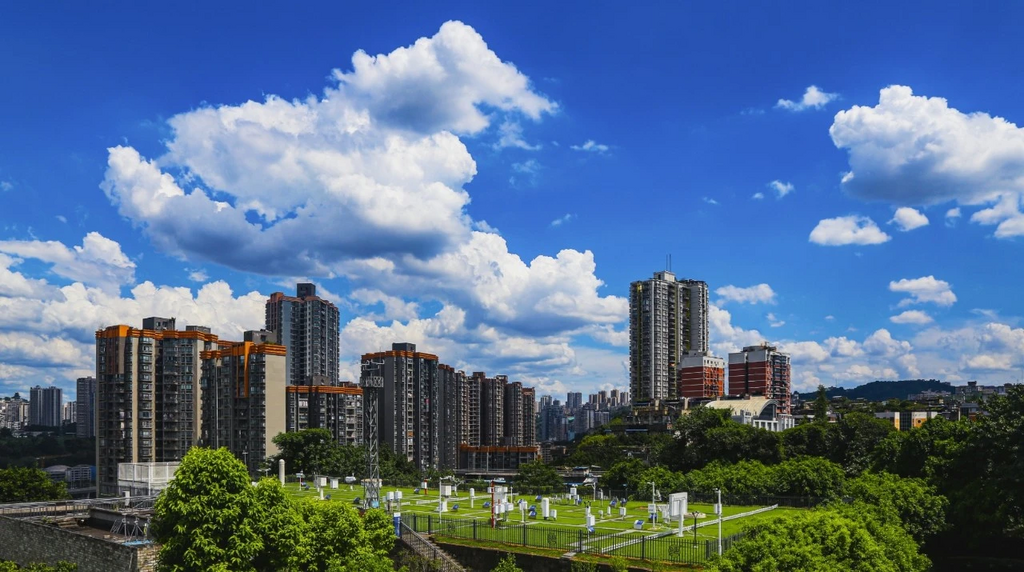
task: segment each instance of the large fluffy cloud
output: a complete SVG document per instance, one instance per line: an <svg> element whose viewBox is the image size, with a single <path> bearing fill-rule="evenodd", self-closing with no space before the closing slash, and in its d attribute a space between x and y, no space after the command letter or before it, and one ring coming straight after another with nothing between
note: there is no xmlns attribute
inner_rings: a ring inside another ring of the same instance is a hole
<svg viewBox="0 0 1024 572"><path fill-rule="evenodd" d="M163 157L148 160L131 147L112 147L102 187L121 214L140 227L164 250L185 258L202 258L243 270L281 276L344 277L361 292L379 292L373 304L390 301L391 317L413 318L411 307L394 314L407 299L433 300L465 310L469 328L481 324L541 335L556 335L588 325L621 322L625 315L625 299L601 295L592 253L568 250L523 261L497 232L467 215L470 197L463 187L476 174L476 164L459 136L480 134L501 119L502 135L521 135L519 119L536 120L556 111L557 105L533 89L528 78L510 63L501 61L470 26L449 21L433 36L376 57L357 51L349 71L336 70L323 96L290 101L271 96L262 101L202 108L171 117L172 134Z"/></svg>
<svg viewBox="0 0 1024 572"><path fill-rule="evenodd" d="M965 113L951 107L944 98L914 95L910 87L895 85L881 90L878 104L873 107L855 106L836 115L830 133L836 146L848 150L850 169L842 179L843 188L856 196L905 206L935 204L952 201L967 205L998 203L996 207L977 213L971 220L984 224L997 224L996 237L1024 235L1024 214L1020 212L1021 194L1024 190L1024 130L1004 119L981 112Z"/></svg>

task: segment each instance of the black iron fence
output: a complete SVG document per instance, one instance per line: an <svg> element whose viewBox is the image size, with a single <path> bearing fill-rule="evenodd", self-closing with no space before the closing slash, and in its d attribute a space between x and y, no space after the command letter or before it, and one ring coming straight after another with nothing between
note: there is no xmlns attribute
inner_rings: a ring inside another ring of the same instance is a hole
<svg viewBox="0 0 1024 572"><path fill-rule="evenodd" d="M606 530L591 532L582 527L550 526L539 524L499 524L492 529L489 519L470 519L441 517L437 515L408 514L402 516L403 524L410 530L440 538L465 539L556 550L565 553L578 553L599 554L646 560L655 560L698 565L708 563L718 552L718 539L694 538L688 535L678 538L673 530L655 534L630 530L612 531ZM727 550L743 536L743 532L722 539L722 551Z"/></svg>

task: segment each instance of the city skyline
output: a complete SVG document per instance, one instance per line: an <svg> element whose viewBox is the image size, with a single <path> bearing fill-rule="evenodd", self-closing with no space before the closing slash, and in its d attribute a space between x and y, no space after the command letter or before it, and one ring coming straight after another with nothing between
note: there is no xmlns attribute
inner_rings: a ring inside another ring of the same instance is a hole
<svg viewBox="0 0 1024 572"><path fill-rule="evenodd" d="M161 17L132 8L69 7L55 15L31 5L7 9L0 31L14 49L0 55L11 85L0 97L0 201L0 396L53 384L73 401L77 379L95 374L94 331L111 324L137 324L149 316L175 316L181 325L203 325L229 340L264 327L266 297L307 281L339 310L340 380L358 382L360 355L409 341L461 371L499 371L545 395L629 388L629 284L663 270L670 253L676 275L708 282L711 354L720 356L767 341L792 357L792 390L806 392L820 384L851 386L879 379L935 378L956 383L1018 381L1024 362L1024 303L1016 294L1020 271L1005 262L1021 257L1024 114L1014 96L1014 34L986 35L987 9L931 7L931 24L964 29L958 40L935 36L900 13L882 23L851 7L815 7L789 19L791 7L643 9L618 18L613 7L564 5L552 6L543 22L512 6L410 6L400 23L380 12L303 7L281 18L257 8L205 15L190 32L156 31L140 24ZM1024 7L1004 5L998 22L1010 22ZM256 34L223 33L230 22Z"/></svg>

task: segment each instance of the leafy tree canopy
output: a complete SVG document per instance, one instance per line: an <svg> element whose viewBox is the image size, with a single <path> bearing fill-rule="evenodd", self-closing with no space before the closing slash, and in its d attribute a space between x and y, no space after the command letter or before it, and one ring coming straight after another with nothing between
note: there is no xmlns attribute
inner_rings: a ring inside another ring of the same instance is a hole
<svg viewBox="0 0 1024 572"><path fill-rule="evenodd" d="M68 498L65 482L52 482L46 472L39 469L29 468L12 467L7 469L0 469L0 502L9 503L59 500Z"/></svg>

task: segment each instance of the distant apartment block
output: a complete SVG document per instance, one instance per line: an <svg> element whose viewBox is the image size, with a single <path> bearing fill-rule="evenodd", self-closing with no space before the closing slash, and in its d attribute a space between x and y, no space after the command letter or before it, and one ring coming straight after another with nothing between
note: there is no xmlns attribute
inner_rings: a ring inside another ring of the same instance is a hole
<svg viewBox="0 0 1024 572"><path fill-rule="evenodd" d="M709 349L708 286L704 281L679 279L670 271L656 272L652 279L634 282L630 286L630 384L631 400L636 404L648 403L655 400L678 400L678 370L685 355L706 355Z"/></svg>
<svg viewBox="0 0 1024 572"><path fill-rule="evenodd" d="M286 430L290 432L314 428L319 428L329 430L337 442L344 445L358 446L363 444L363 389L354 383L346 382L331 386L326 377L313 376L309 384L287 386L287 403Z"/></svg>
<svg viewBox="0 0 1024 572"><path fill-rule="evenodd" d="M212 448L225 447L245 463L250 474L256 475L266 457L278 453L271 439L286 430L285 396L286 392L286 348L280 345L259 342L266 337L260 332L247 332L243 342L218 341L216 349L203 350L199 356L201 360L202 415L200 444Z"/></svg>
<svg viewBox="0 0 1024 572"><path fill-rule="evenodd" d="M726 363L723 358L705 355L689 355L682 358L678 375L678 394L680 398L695 399L716 399L725 395L725 385Z"/></svg>
<svg viewBox="0 0 1024 572"><path fill-rule="evenodd" d="M62 409L62 423L67 424L75 424L77 421L76 401L68 401L63 404Z"/></svg>
<svg viewBox="0 0 1024 572"><path fill-rule="evenodd" d="M96 436L96 419L95 415L96 389L97 383L95 377L83 377L76 380L76 435L81 438L91 438Z"/></svg>
<svg viewBox="0 0 1024 572"><path fill-rule="evenodd" d="M780 414L789 415L791 411L791 368L789 355L778 351L777 347L765 344L745 347L740 351L729 354L728 389L729 396L762 396L775 401L778 405Z"/></svg>
<svg viewBox="0 0 1024 572"><path fill-rule="evenodd" d="M295 296L288 296L281 292L272 293L266 304L265 329L276 333L276 343L287 347L286 361L287 385L307 385L312 376L326 377L330 386L339 383L339 315L337 307L332 303L317 296L315 285L310 283L298 283Z"/></svg>
<svg viewBox="0 0 1024 572"><path fill-rule="evenodd" d="M30 389L29 425L52 427L61 427L63 414L62 391L59 387L43 387L37 386Z"/></svg>
<svg viewBox="0 0 1024 572"><path fill-rule="evenodd" d="M199 384L202 352L217 349L218 338L206 327L188 326L184 331L176 330L174 318L145 318L141 330L122 324L96 331L96 381L95 414L98 490L100 495L117 494L118 464L178 461L200 439L201 398Z"/></svg>

